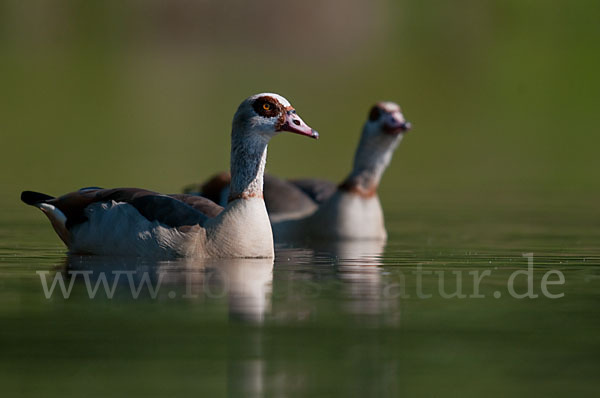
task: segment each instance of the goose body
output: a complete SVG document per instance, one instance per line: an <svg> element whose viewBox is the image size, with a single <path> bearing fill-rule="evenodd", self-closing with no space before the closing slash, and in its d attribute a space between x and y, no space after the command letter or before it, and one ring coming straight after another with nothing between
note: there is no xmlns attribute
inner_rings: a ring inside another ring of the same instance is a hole
<svg viewBox="0 0 600 398"><path fill-rule="evenodd" d="M141 256L159 258L186 257L273 257L273 235L263 197L263 176L266 159L268 141L276 134L287 131L317 138L318 134L302 121L286 99L276 94L265 93L253 96L242 102L233 118L231 157L231 185L228 203L223 207L206 198L190 195L166 195L138 188L123 188L111 189L87 188L55 198L38 192L24 191L20 198L27 204L37 207L45 213L57 233L72 253Z"/></svg>
<svg viewBox="0 0 600 398"><path fill-rule="evenodd" d="M272 226L275 240L279 242L322 239L333 240L383 240L387 238L382 207L377 192L381 178L404 134L411 126L405 119L398 104L390 102L380 102L372 107L364 127L354 160L353 169L345 180L339 184L323 180L315 179L284 180L267 174L265 178L264 193L266 205ZM186 189L191 193L197 191L202 195L218 201L228 189L228 176L221 173L199 187L191 186Z"/></svg>
<svg viewBox="0 0 600 398"><path fill-rule="evenodd" d="M385 229L383 212L378 196L365 198L352 193L339 191L317 208L317 210L304 217L288 217L284 214L272 217L272 228L277 241L322 240L384 240L388 237Z"/></svg>

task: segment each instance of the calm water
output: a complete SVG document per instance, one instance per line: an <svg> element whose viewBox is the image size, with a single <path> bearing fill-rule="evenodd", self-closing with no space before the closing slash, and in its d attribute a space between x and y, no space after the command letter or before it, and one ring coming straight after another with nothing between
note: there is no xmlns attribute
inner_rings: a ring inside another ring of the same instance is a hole
<svg viewBox="0 0 600 398"><path fill-rule="evenodd" d="M131 396L398 396L533 396L597 395L600 347L600 249L599 210L592 199L577 206L561 206L562 199L550 202L447 203L443 205L387 206L390 240L386 246L377 243L319 244L302 248L280 247L275 260L190 261L154 262L120 258L68 257L43 216L33 209L11 203L0 217L0 305L1 383L4 396L103 396L115 394ZM512 295L508 283L513 272L528 270L528 261L532 261L532 289L537 298L513 298L528 291L527 274L515 276ZM72 288L67 300L57 284L47 300L42 279L49 289L56 277ZM551 270L547 292L561 298L546 298L541 287L544 276ZM93 299L88 289L98 283L99 289ZM482 276L476 292L473 279ZM446 297L458 291L463 298Z"/></svg>

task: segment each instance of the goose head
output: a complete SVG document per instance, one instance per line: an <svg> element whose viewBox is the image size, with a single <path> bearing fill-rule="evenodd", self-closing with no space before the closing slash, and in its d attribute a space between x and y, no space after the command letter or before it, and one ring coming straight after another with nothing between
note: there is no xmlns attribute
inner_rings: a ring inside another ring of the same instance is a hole
<svg viewBox="0 0 600 398"><path fill-rule="evenodd" d="M249 97L241 103L233 118L231 138L231 156L230 165L231 177L229 201L241 198L262 197L263 178L266 161L268 141L274 136L283 132L290 132L318 139L318 133L310 127L299 117L294 109L284 97L273 93L263 93Z"/></svg>
<svg viewBox="0 0 600 398"><path fill-rule="evenodd" d="M306 136L316 139L319 137L318 133L304 122L296 112L287 99L277 94L271 93L260 93L252 96L243 101L240 105L233 119L233 131L251 135L260 136L269 139L278 134L284 132L289 132Z"/></svg>
<svg viewBox="0 0 600 398"><path fill-rule="evenodd" d="M405 133L411 129L411 124L407 122L399 106L392 102L378 102L370 109L367 120L364 125L360 141L355 155L353 170L349 179L345 184L350 186L359 185L364 191L375 192L383 173L391 161L394 152L401 141Z"/></svg>
<svg viewBox="0 0 600 398"><path fill-rule="evenodd" d="M370 109L367 120L364 125L362 134L355 160L358 167L375 167L383 163L387 166L394 151L402 139L405 133L411 129L411 124L407 122L398 104L391 102L378 102Z"/></svg>
<svg viewBox="0 0 600 398"><path fill-rule="evenodd" d="M393 102L379 102L370 109L367 122L365 124L364 133L362 134L369 136L382 136L396 137L400 136L411 129L411 123L406 121L399 105Z"/></svg>

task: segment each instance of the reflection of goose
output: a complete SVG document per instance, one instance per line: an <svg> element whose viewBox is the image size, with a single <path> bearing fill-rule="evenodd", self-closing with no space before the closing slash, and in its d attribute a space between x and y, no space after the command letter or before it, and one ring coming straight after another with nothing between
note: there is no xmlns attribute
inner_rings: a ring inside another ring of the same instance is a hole
<svg viewBox="0 0 600 398"><path fill-rule="evenodd" d="M337 264L340 266L365 265L372 265L374 266L381 265L381 258L384 252L386 241L382 240L345 240L331 241L311 242L310 246L315 252L327 254L337 258Z"/></svg>
<svg viewBox="0 0 600 398"><path fill-rule="evenodd" d="M263 321L265 315L270 309L270 300L271 284L273 277L272 271L273 267L273 259L232 259L225 261L210 260L206 265L206 270L215 274L216 280L223 283L224 290L227 292L229 303L229 312L231 316L245 320L257 322Z"/></svg>
<svg viewBox="0 0 600 398"><path fill-rule="evenodd" d="M229 200L224 209L209 199L187 195L165 195L137 188L113 189L87 188L56 198L36 192L24 191L20 197L25 203L37 207L47 215L57 233L72 253L141 256L156 258L189 257L274 257L272 233L263 198L263 177L269 140L278 133L286 131L317 138L318 134L303 122L286 99L276 94L265 93L253 96L242 102L234 116L231 137L231 170L232 180Z"/></svg>
<svg viewBox="0 0 600 398"><path fill-rule="evenodd" d="M229 305L229 314L234 318L256 322L262 321L266 312L270 311L270 296L272 277L273 259L180 259L172 261L154 261L142 259L92 256L79 256L69 255L66 261L66 266L62 274L68 278L78 278L83 282L90 298L110 296L141 298L152 298L166 300L178 298L192 300L202 298L216 299L227 298Z"/></svg>
<svg viewBox="0 0 600 398"><path fill-rule="evenodd" d="M301 270L296 277L300 282L308 276L319 281L335 279L342 282L341 291L344 298L343 305L344 312L357 315L377 315L386 314L386 319L395 323L395 319L388 319L388 315L396 317L398 311L390 311L390 306L396 307L397 303L393 300L386 297L386 282L381 267L385 244L385 240L367 240L326 242L310 242L312 258L307 260L307 250L285 249L278 250L277 262L293 263ZM307 305L299 305L299 311L307 311ZM332 260L335 268L318 266L331 264ZM307 300L311 297L303 297Z"/></svg>
<svg viewBox="0 0 600 398"><path fill-rule="evenodd" d="M317 251L329 253L337 258L337 277L343 282L344 294L349 299L345 303L345 308L348 313L359 314L377 314L381 312L382 287L381 260L385 246L385 241L379 240L365 240L361 241L341 241L333 242L327 245L319 245Z"/></svg>
<svg viewBox="0 0 600 398"><path fill-rule="evenodd" d="M380 102L373 106L364 125L360 141L355 154L353 168L346 179L340 184L312 178L286 181L270 175L266 175L264 188L265 202L273 228L275 240L279 242L287 242L325 239L386 239L386 233L383 214L377 192L382 175L390 163L393 153L403 138L405 132L410 129L410 123L406 122L399 106L391 102ZM228 174L223 173L200 185L192 185L184 189L188 192L201 194L217 202L226 196L229 186Z"/></svg>

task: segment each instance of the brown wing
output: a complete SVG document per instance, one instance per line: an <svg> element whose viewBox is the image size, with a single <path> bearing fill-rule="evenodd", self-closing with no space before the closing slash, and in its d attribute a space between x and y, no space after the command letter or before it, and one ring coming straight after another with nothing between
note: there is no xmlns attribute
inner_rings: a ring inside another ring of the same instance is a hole
<svg viewBox="0 0 600 398"><path fill-rule="evenodd" d="M151 221L156 221L172 227L179 227L189 225L203 225L206 220L215 216L222 211L222 207L205 198L186 195L164 195L151 191L135 188L100 189L92 188L72 192L57 198L41 197L37 203L44 202L54 205L64 213L67 219L66 226L68 228L86 221L85 208L94 203L115 201L128 203L137 209L141 215ZM30 205L30 201L23 200Z"/></svg>

